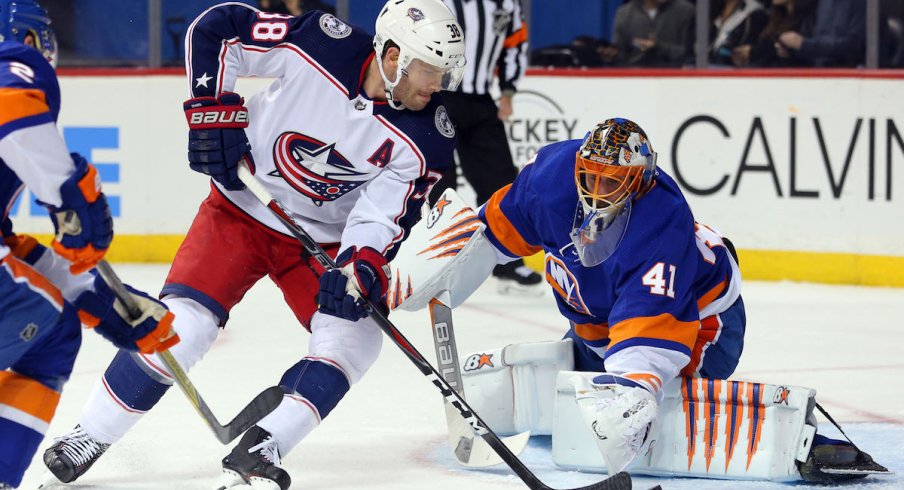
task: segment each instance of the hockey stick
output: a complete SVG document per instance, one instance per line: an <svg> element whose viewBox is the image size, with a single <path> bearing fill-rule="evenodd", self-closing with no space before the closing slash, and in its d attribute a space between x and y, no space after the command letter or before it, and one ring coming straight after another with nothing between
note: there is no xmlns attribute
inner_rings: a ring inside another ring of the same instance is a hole
<svg viewBox="0 0 904 490"><path fill-rule="evenodd" d="M437 358L437 368L447 383L464 398L464 388L459 363L459 358L454 333L451 309L448 305L450 300L448 291L444 291L430 301L430 312L434 344ZM444 403L449 434L449 442L456 460L464 466L474 468L483 468L503 463L503 461L483 439L475 437L474 433L455 408L448 403ZM530 431L500 439L514 454L521 454L529 440Z"/></svg>
<svg viewBox="0 0 904 490"><path fill-rule="evenodd" d="M185 372L169 350L157 352L160 358L173 375L177 383L191 404L211 429L219 441L224 444L229 443L250 428L265 416L274 410L282 401L284 392L279 386L271 386L259 394L228 423L224 425L220 424ZM127 290L108 262L101 260L97 265L97 269L117 297L126 307L133 319L138 317L142 314L140 308L133 297Z"/></svg>
<svg viewBox="0 0 904 490"><path fill-rule="evenodd" d="M524 483L532 490L553 490L548 486L540 481L471 408L465 401L439 374L424 357L380 311L375 305L366 298L362 298L364 308L368 315L417 367L428 380L436 386L445 398L471 426L476 435L481 436ZM292 235L299 240L307 253L317 260L326 271L338 268L335 261L327 254L269 193L244 164L238 166L238 175L249 191L281 221ZM573 490L631 490L631 477L624 472L620 472L602 481Z"/></svg>

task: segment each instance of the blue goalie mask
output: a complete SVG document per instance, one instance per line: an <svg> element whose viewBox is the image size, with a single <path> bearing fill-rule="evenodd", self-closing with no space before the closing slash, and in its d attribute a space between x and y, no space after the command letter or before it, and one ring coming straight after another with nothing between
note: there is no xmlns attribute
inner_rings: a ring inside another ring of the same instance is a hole
<svg viewBox="0 0 904 490"><path fill-rule="evenodd" d="M586 136L576 155L575 180L579 198L571 236L582 265L592 267L603 262L613 254L627 231L633 202L651 188L656 166L656 155L644 131L635 123L627 119L615 118L599 124Z"/></svg>
<svg viewBox="0 0 904 490"><path fill-rule="evenodd" d="M52 66L56 67L57 57L57 41L51 26L51 22L46 10L33 0L0 0L0 41L12 41L24 43L30 34L34 43L34 47L39 50Z"/></svg>

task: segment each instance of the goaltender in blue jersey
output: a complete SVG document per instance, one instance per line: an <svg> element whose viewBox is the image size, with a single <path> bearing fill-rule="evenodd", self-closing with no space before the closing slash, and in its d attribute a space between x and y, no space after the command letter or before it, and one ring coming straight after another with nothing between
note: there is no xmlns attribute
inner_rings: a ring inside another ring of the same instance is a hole
<svg viewBox="0 0 904 490"><path fill-rule="evenodd" d="M568 336L575 339L576 369L596 372L604 370L627 378L655 393L678 373L726 379L734 370L742 353L745 324L744 306L740 294L740 276L732 244L713 229L696 222L688 205L674 181L655 165L655 152L640 127L625 119L612 119L597 126L585 140L564 141L544 147L511 186L496 192L479 214L487 226L486 235L498 250L511 257L528 256L542 250L545 254L545 272L561 313L572 322Z"/></svg>
<svg viewBox="0 0 904 490"><path fill-rule="evenodd" d="M693 443L685 456L678 445L668 443L673 414L663 415L675 396L675 377L718 383L733 374L742 352L746 320L737 255L731 242L714 229L696 221L678 186L656 163L656 154L644 131L633 121L617 118L599 124L582 140L565 141L542 148L511 185L498 191L478 212L499 262L544 251L546 279L554 291L559 310L572 323L565 339L572 339L574 365L563 369L598 373L570 378L580 414L611 474L630 467L634 471L695 476L788 479L798 477L808 481L842 481L888 471L848 441L830 439L815 432L815 423L810 422L813 392L803 397L798 412L809 417L798 421L811 436L802 437L806 458L781 462L789 467L778 473L773 466L764 470L741 468L724 473L693 465ZM502 350L503 364L516 365L532 361L514 345ZM527 353L555 352L557 342L523 351ZM691 390L682 395L685 404L695 404ZM798 454L798 449L771 449L778 454ZM553 434L561 440L576 441L568 434ZM661 438L662 446L652 450L653 439ZM767 436L769 446L783 443ZM477 376L464 383L479 385ZM688 470L679 469L686 459ZM769 415L766 424L777 423Z"/></svg>

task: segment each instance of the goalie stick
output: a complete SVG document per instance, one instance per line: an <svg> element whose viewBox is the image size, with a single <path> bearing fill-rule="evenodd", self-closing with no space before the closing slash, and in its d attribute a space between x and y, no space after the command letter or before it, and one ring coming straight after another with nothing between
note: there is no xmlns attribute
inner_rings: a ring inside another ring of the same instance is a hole
<svg viewBox="0 0 904 490"><path fill-rule="evenodd" d="M159 351L158 355L173 375L177 383L191 404L211 429L218 440L223 444L227 444L239 436L276 408L282 401L284 392L279 386L271 386L259 394L226 425L220 424L185 372L169 350ZM126 307L131 317L136 318L141 315L141 310L135 300L125 287L108 262L101 260L97 265L97 270L114 292L117 297Z"/></svg>
<svg viewBox="0 0 904 490"><path fill-rule="evenodd" d="M434 344L437 358L437 368L447 383L464 398L464 390L454 332L448 291L444 291L430 301L430 312ZM464 466L474 468L483 468L503 463L503 459L481 438L477 438L471 428L448 401L444 404L447 422L449 442L456 460ZM502 442L516 455L523 451L529 440L530 432L526 431L512 436L501 438Z"/></svg>
<svg viewBox="0 0 904 490"><path fill-rule="evenodd" d="M444 397L471 426L475 434L481 436L523 482L532 490L554 490L536 477L471 408L459 394L447 383L424 357L380 311L370 300L362 296L361 300L367 314L402 351L430 382L436 386ZM249 191L282 222L290 233L300 242L307 253L317 260L325 270L337 269L337 265L310 236L268 192L247 167L247 162L242 162L238 168L238 175ZM601 481L573 490L628 490L632 489L631 478L626 472L620 472Z"/></svg>

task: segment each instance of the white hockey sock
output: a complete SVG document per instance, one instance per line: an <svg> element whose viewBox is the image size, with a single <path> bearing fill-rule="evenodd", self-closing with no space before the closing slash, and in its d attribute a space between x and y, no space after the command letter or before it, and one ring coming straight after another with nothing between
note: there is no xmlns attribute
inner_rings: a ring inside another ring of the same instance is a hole
<svg viewBox="0 0 904 490"><path fill-rule="evenodd" d="M315 407L308 400L296 394L291 395L285 395L281 404L257 424L261 428L267 431L276 439L281 457L285 456L309 434L320 422L320 417Z"/></svg>

